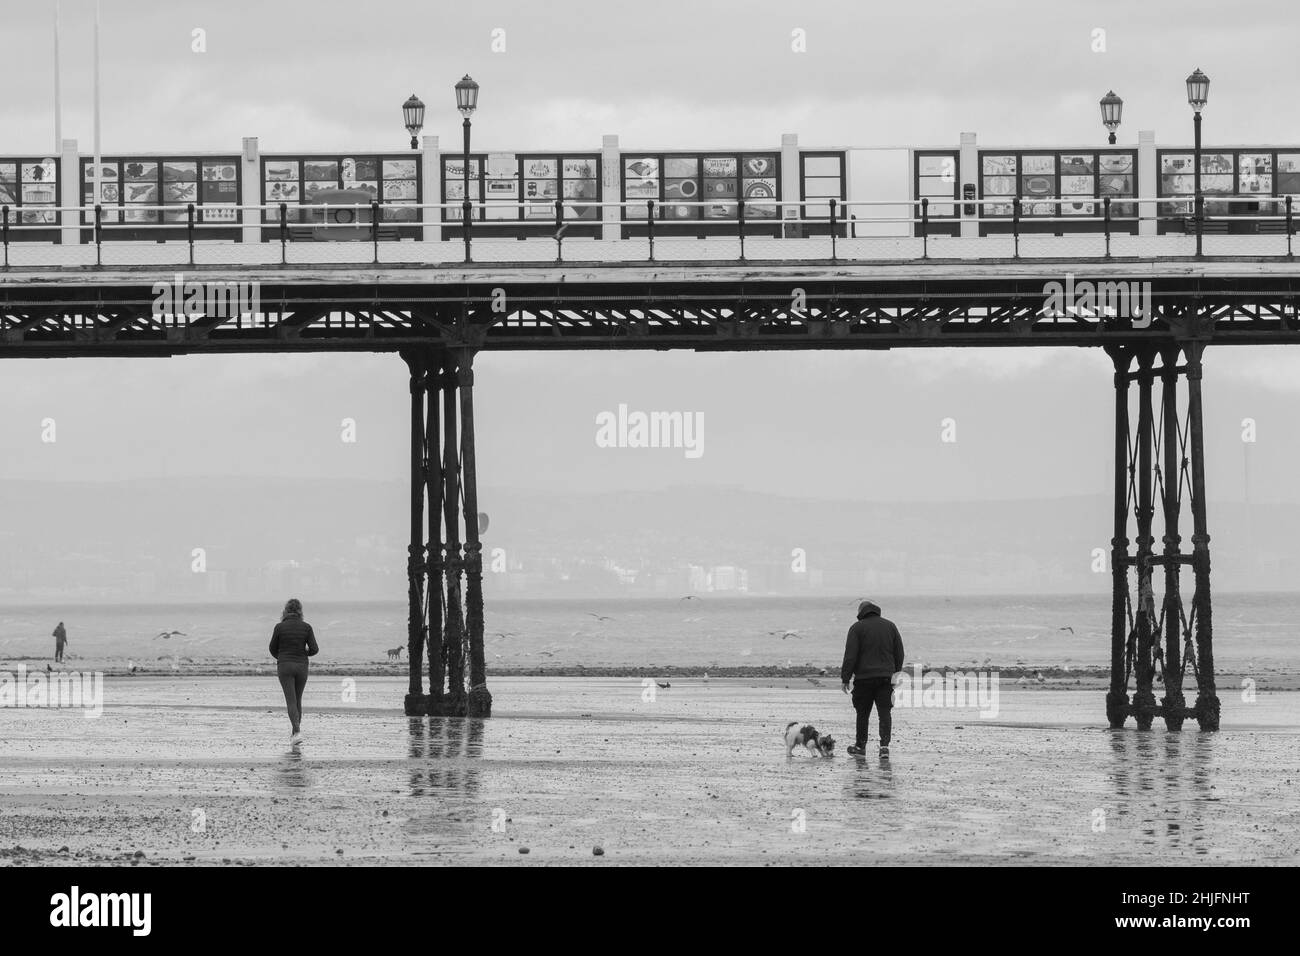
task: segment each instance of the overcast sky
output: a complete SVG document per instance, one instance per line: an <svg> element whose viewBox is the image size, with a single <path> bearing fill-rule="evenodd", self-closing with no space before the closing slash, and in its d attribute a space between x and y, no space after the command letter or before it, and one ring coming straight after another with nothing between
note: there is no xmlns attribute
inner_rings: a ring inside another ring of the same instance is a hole
<svg viewBox="0 0 1300 956"><path fill-rule="evenodd" d="M953 2L901 4L689 1L638 5L560 0L503 3L103 0L103 151L237 150L243 136L258 136L267 151L405 149L399 105L414 91L429 104L425 132L459 142L452 86L467 71L482 85L474 146L510 150L592 149L613 132L625 148L774 147L783 132L797 132L803 146L955 145L962 130L977 131L981 144L1070 145L1105 142L1096 101L1111 87L1126 100L1121 144L1152 128L1160 143L1185 144L1192 128L1182 80L1197 66L1213 79L1204 127L1207 144L1300 144L1295 3ZM1110 491L1111 370L1102 353L1085 350L878 353L483 355L479 360L480 482L561 489L654 488L701 482L820 497L973 499ZM97 479L221 474L398 477L406 472L405 366L394 355L0 362L0 478ZM1300 501L1299 349L1212 350L1205 379L1213 497L1241 497L1248 450L1253 498ZM6 3L0 18L0 155L48 152L53 142L52 0ZM704 456L595 447L595 417L623 402L635 409L704 413ZM90 150L93 1L63 0L63 134ZM1247 450L1239 439L1244 416L1259 421L1259 443ZM344 416L358 422L357 444L338 440ZM57 420L58 442L40 443L40 421ZM957 443L940 443L941 420L956 419ZM193 29L206 30L206 53L191 52ZM794 29L806 30L807 53L790 50ZM505 30L505 53L490 51L496 28ZM1097 29L1105 30L1105 52L1094 52Z"/></svg>

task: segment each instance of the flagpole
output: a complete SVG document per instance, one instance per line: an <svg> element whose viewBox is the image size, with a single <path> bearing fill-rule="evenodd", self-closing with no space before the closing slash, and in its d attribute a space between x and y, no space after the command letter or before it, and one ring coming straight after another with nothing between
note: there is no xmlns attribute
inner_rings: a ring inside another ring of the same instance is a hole
<svg viewBox="0 0 1300 956"><path fill-rule="evenodd" d="M61 73L60 66L61 0L55 0L54 11L54 119L55 145L55 156L61 155L62 147Z"/></svg>
<svg viewBox="0 0 1300 956"><path fill-rule="evenodd" d="M94 51L93 58L93 102L94 118L93 125L94 173L93 177L94 187L94 205L100 205L102 196L101 181L102 175L100 122L100 0L96 0L95 5Z"/></svg>

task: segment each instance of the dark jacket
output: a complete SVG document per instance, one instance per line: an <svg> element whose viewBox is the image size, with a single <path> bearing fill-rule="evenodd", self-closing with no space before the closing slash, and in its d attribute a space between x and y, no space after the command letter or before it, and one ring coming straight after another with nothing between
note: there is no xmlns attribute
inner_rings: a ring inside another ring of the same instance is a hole
<svg viewBox="0 0 1300 956"><path fill-rule="evenodd" d="M56 638L57 643L62 644L67 642L67 636L66 631L63 625L59 623L51 634Z"/></svg>
<svg viewBox="0 0 1300 956"><path fill-rule="evenodd" d="M317 654L319 650L312 627L297 616L289 616L275 626L269 647L270 654L279 661L296 661L306 662L307 658Z"/></svg>
<svg viewBox="0 0 1300 956"><path fill-rule="evenodd" d="M900 634L894 623L880 616L880 607L869 601L863 601L859 608L858 619L848 631L841 675L842 683L848 684L852 677L862 678L890 677L904 668L904 649Z"/></svg>

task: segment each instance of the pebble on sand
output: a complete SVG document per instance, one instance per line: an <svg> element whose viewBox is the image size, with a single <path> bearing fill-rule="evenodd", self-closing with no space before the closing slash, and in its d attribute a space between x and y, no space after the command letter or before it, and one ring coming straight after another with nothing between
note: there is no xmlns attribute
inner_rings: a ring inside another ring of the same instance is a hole
<svg viewBox="0 0 1300 956"><path fill-rule="evenodd" d="M520 846L517 851L521 854L528 854L531 850L525 846Z"/></svg>
<svg viewBox="0 0 1300 956"><path fill-rule="evenodd" d="M603 856L605 852L603 848L599 846L593 846L593 856Z"/></svg>

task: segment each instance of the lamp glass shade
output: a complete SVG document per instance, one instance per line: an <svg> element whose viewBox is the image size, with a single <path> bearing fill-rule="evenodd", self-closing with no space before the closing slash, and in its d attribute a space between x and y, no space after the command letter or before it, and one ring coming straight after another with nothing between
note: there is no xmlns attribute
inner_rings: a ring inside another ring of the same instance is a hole
<svg viewBox="0 0 1300 956"><path fill-rule="evenodd" d="M1113 133L1121 123L1123 100L1112 91L1109 91L1100 101L1101 114L1103 126Z"/></svg>
<svg viewBox="0 0 1300 956"><path fill-rule="evenodd" d="M1209 78L1198 69L1186 79L1187 95L1189 104L1195 112L1200 112L1206 104L1208 98Z"/></svg>
<svg viewBox="0 0 1300 956"><path fill-rule="evenodd" d="M403 105L402 109L406 130L414 136L422 129L424 122L425 104L413 93Z"/></svg>
<svg viewBox="0 0 1300 956"><path fill-rule="evenodd" d="M475 111L477 104L479 85L466 74L455 86L457 108L466 118Z"/></svg>

